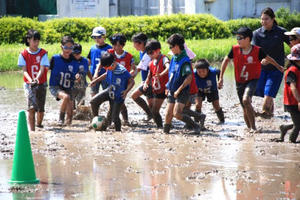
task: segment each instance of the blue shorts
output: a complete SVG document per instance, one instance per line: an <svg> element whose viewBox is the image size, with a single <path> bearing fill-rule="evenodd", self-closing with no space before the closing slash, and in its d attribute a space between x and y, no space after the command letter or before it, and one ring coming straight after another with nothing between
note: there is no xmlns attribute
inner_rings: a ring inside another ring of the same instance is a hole
<svg viewBox="0 0 300 200"><path fill-rule="evenodd" d="M256 90L255 95L256 96L264 97L265 96L269 96L275 98L277 94L280 87L283 76L283 73L278 70L262 70L261 73L260 77L258 81Z"/></svg>

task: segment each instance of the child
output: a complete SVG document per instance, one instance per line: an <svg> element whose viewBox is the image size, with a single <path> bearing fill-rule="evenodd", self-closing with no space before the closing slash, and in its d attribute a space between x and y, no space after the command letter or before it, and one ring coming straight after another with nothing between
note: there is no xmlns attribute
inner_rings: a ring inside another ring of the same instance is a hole
<svg viewBox="0 0 300 200"><path fill-rule="evenodd" d="M99 107L98 101L102 102L108 100L110 104L110 109L109 113L102 126L101 129L103 132L110 124L111 120L113 120L115 127L115 131L121 131L121 122L119 116L121 108L128 93L134 85L134 81L130 74L126 69L126 68L116 62L113 55L107 52L102 55L101 60L101 65L108 71L104 74L91 82L91 85L93 85L100 81L106 79L109 86L107 89L93 97L91 101L91 106L94 116L98 116L97 115Z"/></svg>
<svg viewBox="0 0 300 200"><path fill-rule="evenodd" d="M285 32L284 34L289 36L289 39L291 47L299 43L300 43L300 27L296 27L294 28L289 32Z"/></svg>
<svg viewBox="0 0 300 200"><path fill-rule="evenodd" d="M166 98L165 91L166 87L165 86L168 81L168 74L166 73L163 75L159 75L164 72L164 70L169 68L169 62L168 58L164 55L161 54L161 43L156 40L151 40L146 43L146 44L145 48L147 53L150 57L152 60L149 65L149 72L147 78L144 83L143 90L146 91L149 87L152 88L153 96L152 116L158 128L162 128L163 126L162 118L159 112L162 104L165 98Z"/></svg>
<svg viewBox="0 0 300 200"><path fill-rule="evenodd" d="M23 71L24 78L24 86L25 94L27 98L28 106L28 116L29 126L31 131L35 131L35 112L37 112L37 127L43 128L42 122L44 116L46 95L47 79L47 67L49 67L49 62L48 58L47 53L44 49L39 48L40 34L38 31L29 29L24 40L25 43L28 47L20 53L18 60L18 66L22 67Z"/></svg>
<svg viewBox="0 0 300 200"><path fill-rule="evenodd" d="M272 64L278 68L283 68L275 60L265 54L261 48L255 45L251 45L252 36L252 30L246 27L241 27L236 33L236 37L239 44L233 46L229 54L224 59L222 63L221 69L220 78L218 82L218 87L220 90L223 86L223 76L230 59L233 59L234 64L236 85L238 96L243 109L245 123L250 130L250 133L256 133L255 118L255 114L253 108L251 104L251 99L255 92L257 83L260 76L261 68L261 60L265 58L268 62Z"/></svg>
<svg viewBox="0 0 300 200"><path fill-rule="evenodd" d="M220 106L219 102L219 98L217 86L217 78L220 74L220 70L212 67L210 67L210 65L206 59L199 59L196 63L194 72L197 86L199 91L198 92L196 100L196 111L201 113L202 103L207 97L207 101L212 103L215 111L219 120L219 123L224 123L225 119L224 118L224 114L221 107Z"/></svg>
<svg viewBox="0 0 300 200"><path fill-rule="evenodd" d="M149 64L151 60L151 59L145 50L145 46L147 41L147 37L146 35L142 33L138 33L132 37L133 45L136 50L140 51L140 61L137 67L137 72L141 71L141 75L142 81L140 86L134 91L132 95L132 99L146 112L147 116L146 122L152 119L152 115L151 110L153 102L153 95L151 87L148 87L146 91L143 90L143 86L148 74L149 68ZM145 95L147 100L147 104L145 101L141 96L141 95Z"/></svg>
<svg viewBox="0 0 300 200"><path fill-rule="evenodd" d="M99 26L94 28L91 37L95 40L96 44L92 46L89 53L87 57L91 66L90 71L93 77L93 79L95 79L105 73L105 69L100 67L100 61L102 54L106 52L107 50L112 48L111 46L105 43L106 35L106 30L102 27ZM99 92L100 82L91 88L91 96L93 96ZM102 89L104 89L108 86L104 80L102 83L101 81Z"/></svg>
<svg viewBox="0 0 300 200"><path fill-rule="evenodd" d="M86 76L88 76L90 80L92 80L92 76L89 70L89 66L88 61L87 59L81 56L82 48L82 47L80 44L76 43L75 42L72 54L74 58L76 65L77 63L78 72L76 75L76 80L74 83L73 95L74 101L74 110L77 106L85 104L84 103L84 99L87 85Z"/></svg>
<svg viewBox="0 0 300 200"><path fill-rule="evenodd" d="M171 60L169 70L169 79L167 84L168 94L168 102L166 114L165 119L164 132L169 133L171 127L171 123L173 116L180 120L184 122L189 126L193 127L194 131L199 134L200 130L200 126L191 119L188 115L183 113L183 110L189 98L190 87L188 86L191 84L192 78L191 62L184 49L184 39L182 35L178 34L173 34L168 38L167 42L171 50L174 55Z"/></svg>
<svg viewBox="0 0 300 200"><path fill-rule="evenodd" d="M113 49L109 49L108 52L114 55L116 62L117 62L126 68L129 73L130 71L131 76L134 76L136 72L136 67L135 65L133 56L129 53L127 52L123 49L126 43L126 38L124 35L117 33L110 37L110 41L113 47ZM126 107L124 103L121 109L121 113L123 117L124 123L124 125L129 125L128 116L128 112Z"/></svg>
<svg viewBox="0 0 300 200"><path fill-rule="evenodd" d="M72 95L72 91L76 73L78 72L77 66L71 54L74 47L74 42L71 36L64 36L61 41L61 45L62 53L54 55L51 59L50 64L51 73L50 78L50 91L53 96L58 100L63 100L60 107L60 111L58 125L64 125L65 121L65 113L67 113L66 125L71 125L72 121L73 104Z"/></svg>
<svg viewBox="0 0 300 200"><path fill-rule="evenodd" d="M280 127L281 135L279 139L275 139L275 141L279 142L283 142L284 141L284 137L288 130L292 128L292 133L291 133L289 138L290 142L296 143L297 138L299 134L300 128L300 72L300 44L297 44L292 47L291 52L292 53L287 56L290 62L288 66L289 66L286 72L285 73L284 96L284 104L285 110L289 112L291 116L293 124L289 125L281 125Z"/></svg>

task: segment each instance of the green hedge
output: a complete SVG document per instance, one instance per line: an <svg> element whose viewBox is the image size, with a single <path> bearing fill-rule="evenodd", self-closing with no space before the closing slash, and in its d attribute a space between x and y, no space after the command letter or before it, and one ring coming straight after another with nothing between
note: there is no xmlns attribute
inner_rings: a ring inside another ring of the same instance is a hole
<svg viewBox="0 0 300 200"><path fill-rule="evenodd" d="M175 15L155 16L144 16L138 17L134 16L107 18L70 18L54 19L44 22L40 22L34 19L15 17L6 17L0 18L0 44L7 43L21 43L27 30L31 28L37 29L42 34L42 42L49 43L58 43L63 35L70 35L77 41L89 41L93 27L102 26L106 28L108 36L118 32L123 33L127 38L131 38L135 33L142 32L146 33L151 38L156 38L164 40L174 33L181 33L187 39L205 39L228 38L232 33L242 26L247 26L254 30L260 27L260 19L251 19L247 18L243 19L230 20L225 22L217 19L211 15L205 14L196 14L192 15L182 14L173 14ZM300 27L300 13L292 13L287 9L282 8L276 12L277 20L280 26L284 27L289 30L296 26Z"/></svg>

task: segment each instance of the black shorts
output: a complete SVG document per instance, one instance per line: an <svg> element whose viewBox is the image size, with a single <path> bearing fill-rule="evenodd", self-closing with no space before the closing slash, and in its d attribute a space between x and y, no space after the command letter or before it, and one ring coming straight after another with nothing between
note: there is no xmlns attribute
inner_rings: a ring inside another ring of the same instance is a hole
<svg viewBox="0 0 300 200"><path fill-rule="evenodd" d="M197 96L202 98L202 102L203 101L207 98L208 103L209 102L213 102L217 100L219 100L218 90L214 90L209 93L206 93L199 91L197 95Z"/></svg>
<svg viewBox="0 0 300 200"><path fill-rule="evenodd" d="M154 97L152 90L152 88L150 84L146 91L143 90L143 83L140 87L139 85L139 91L143 94L148 98L149 98L149 99Z"/></svg>
<svg viewBox="0 0 300 200"><path fill-rule="evenodd" d="M245 94L244 94L246 89L248 88L249 90L248 94L245 95L249 96L251 98L255 93L258 80L259 79L255 79L251 80L245 83L236 83L236 87L238 95L239 100L242 106L243 106L243 97Z"/></svg>
<svg viewBox="0 0 300 200"><path fill-rule="evenodd" d="M168 97L168 103L176 103L174 102L185 104L188 102L189 98L189 90L183 90L185 91L181 91L181 92L176 99L174 96L174 92L170 92L169 90Z"/></svg>
<svg viewBox="0 0 300 200"><path fill-rule="evenodd" d="M162 93L157 94L153 93L153 98L161 99L165 99L167 97L164 92Z"/></svg>

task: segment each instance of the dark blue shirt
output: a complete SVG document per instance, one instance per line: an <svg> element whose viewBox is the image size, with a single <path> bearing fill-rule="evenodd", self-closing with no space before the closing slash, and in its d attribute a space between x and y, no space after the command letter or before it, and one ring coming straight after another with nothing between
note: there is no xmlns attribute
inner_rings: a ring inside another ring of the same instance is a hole
<svg viewBox="0 0 300 200"><path fill-rule="evenodd" d="M274 25L271 30L267 30L263 27L260 28L254 31L253 34L252 44L256 45L262 48L266 54L273 58L277 63L283 66L285 57L284 50L284 41L286 44L290 44L289 41L289 37L283 33L287 30L277 25ZM274 70L278 69L274 66L270 64L266 65L262 65L262 69L267 70Z"/></svg>

